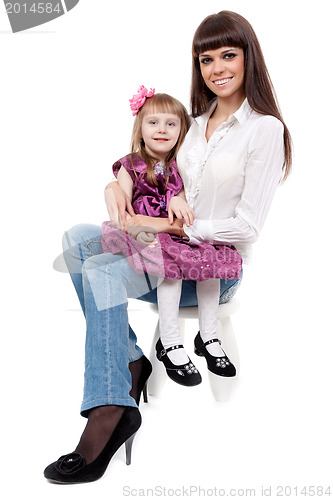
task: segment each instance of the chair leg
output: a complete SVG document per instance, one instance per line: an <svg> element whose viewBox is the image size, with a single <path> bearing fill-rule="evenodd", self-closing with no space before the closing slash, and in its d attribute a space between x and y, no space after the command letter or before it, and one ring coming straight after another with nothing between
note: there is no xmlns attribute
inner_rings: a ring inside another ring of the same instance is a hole
<svg viewBox="0 0 333 500"><path fill-rule="evenodd" d="M238 374L239 366L239 356L238 349L230 317L219 319L219 330L222 329L218 336L222 341L222 346L230 359L235 366ZM216 401L225 402L229 400L238 383L237 375L234 377L222 377L214 374L208 371L208 375L211 391Z"/></svg>
<svg viewBox="0 0 333 500"><path fill-rule="evenodd" d="M155 346L157 341L160 336L159 329L159 321L157 323L152 343L149 358L152 364L153 370L151 375L148 380L148 393L153 396L159 396L162 391L167 379L167 375L166 374L164 365L157 359L156 354Z"/></svg>

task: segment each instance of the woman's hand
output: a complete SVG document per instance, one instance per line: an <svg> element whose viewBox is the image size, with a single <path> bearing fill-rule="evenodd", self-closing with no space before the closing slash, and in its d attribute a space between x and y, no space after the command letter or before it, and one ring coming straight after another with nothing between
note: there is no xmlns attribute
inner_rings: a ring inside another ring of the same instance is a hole
<svg viewBox="0 0 333 500"><path fill-rule="evenodd" d="M107 209L110 217L110 221L113 226L123 231L126 224L127 214L131 216L135 215L130 199L126 193L122 190L117 181L113 181L107 185L104 192Z"/></svg>
<svg viewBox="0 0 333 500"><path fill-rule="evenodd" d="M149 233L144 231L140 231L135 239L139 242L145 245L150 247L154 247L156 246L158 242L156 238L155 237L154 233Z"/></svg>
<svg viewBox="0 0 333 500"><path fill-rule="evenodd" d="M143 215L138 214L133 216L125 222L125 230L128 234L134 238L136 238L139 232L143 231L154 234L159 233L167 233L174 234L180 236L185 236L182 226L182 222L177 219L171 225L168 218L151 217Z"/></svg>
<svg viewBox="0 0 333 500"><path fill-rule="evenodd" d="M194 218L194 212L192 208L186 201L186 200L178 196L173 196L170 201L168 208L168 216L170 224L173 224L174 219L174 215L180 220L184 220L188 227L193 224Z"/></svg>

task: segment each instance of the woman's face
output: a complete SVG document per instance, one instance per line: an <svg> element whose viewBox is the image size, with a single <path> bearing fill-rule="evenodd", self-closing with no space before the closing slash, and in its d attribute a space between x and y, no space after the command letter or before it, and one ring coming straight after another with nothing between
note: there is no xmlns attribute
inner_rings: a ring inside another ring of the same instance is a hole
<svg viewBox="0 0 333 500"><path fill-rule="evenodd" d="M218 49L207 51L199 55L200 68L203 79L208 88L218 97L223 99L233 97L245 98L244 81L244 54L243 49L235 47L222 47Z"/></svg>

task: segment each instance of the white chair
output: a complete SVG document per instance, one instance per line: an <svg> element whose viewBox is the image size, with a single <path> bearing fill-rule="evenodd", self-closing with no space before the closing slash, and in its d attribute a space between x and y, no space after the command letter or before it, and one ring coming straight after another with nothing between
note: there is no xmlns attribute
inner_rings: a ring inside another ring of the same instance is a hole
<svg viewBox="0 0 333 500"><path fill-rule="evenodd" d="M219 305L218 318L218 329L217 336L222 340L222 346L225 350L228 356L235 366L238 375L239 369L239 356L238 349L231 320L231 316L239 307L239 303L236 298L231 298L227 303ZM230 399L231 393L237 384L237 377L222 377L214 374L208 370L205 358L201 357L199 358L193 353L194 339L199 327L193 330L193 338L191 339L192 351L188 348L187 351L194 364L199 368L200 359L204 361L210 384L211 390L216 401L226 401ZM158 396L161 392L167 379L165 368L163 363L157 360L155 348L156 342L160 335L159 330L159 324L157 319L157 323L149 357L153 367L153 371L148 382L148 392L153 396ZM198 307L182 307L179 311L180 334L184 344L185 324L185 319L198 319ZM151 310L158 315L158 309L156 305L151 305ZM203 376L203 370L200 365L200 371Z"/></svg>

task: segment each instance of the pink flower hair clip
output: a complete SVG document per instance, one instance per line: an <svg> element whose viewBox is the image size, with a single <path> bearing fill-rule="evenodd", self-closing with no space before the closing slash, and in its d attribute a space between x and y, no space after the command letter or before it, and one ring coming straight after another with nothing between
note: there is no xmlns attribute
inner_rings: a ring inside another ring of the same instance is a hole
<svg viewBox="0 0 333 500"><path fill-rule="evenodd" d="M137 94L135 94L129 101L133 116L134 116L138 113L139 109L143 106L147 98L151 97L155 94L155 89L150 89L149 91L142 85L138 88Z"/></svg>

